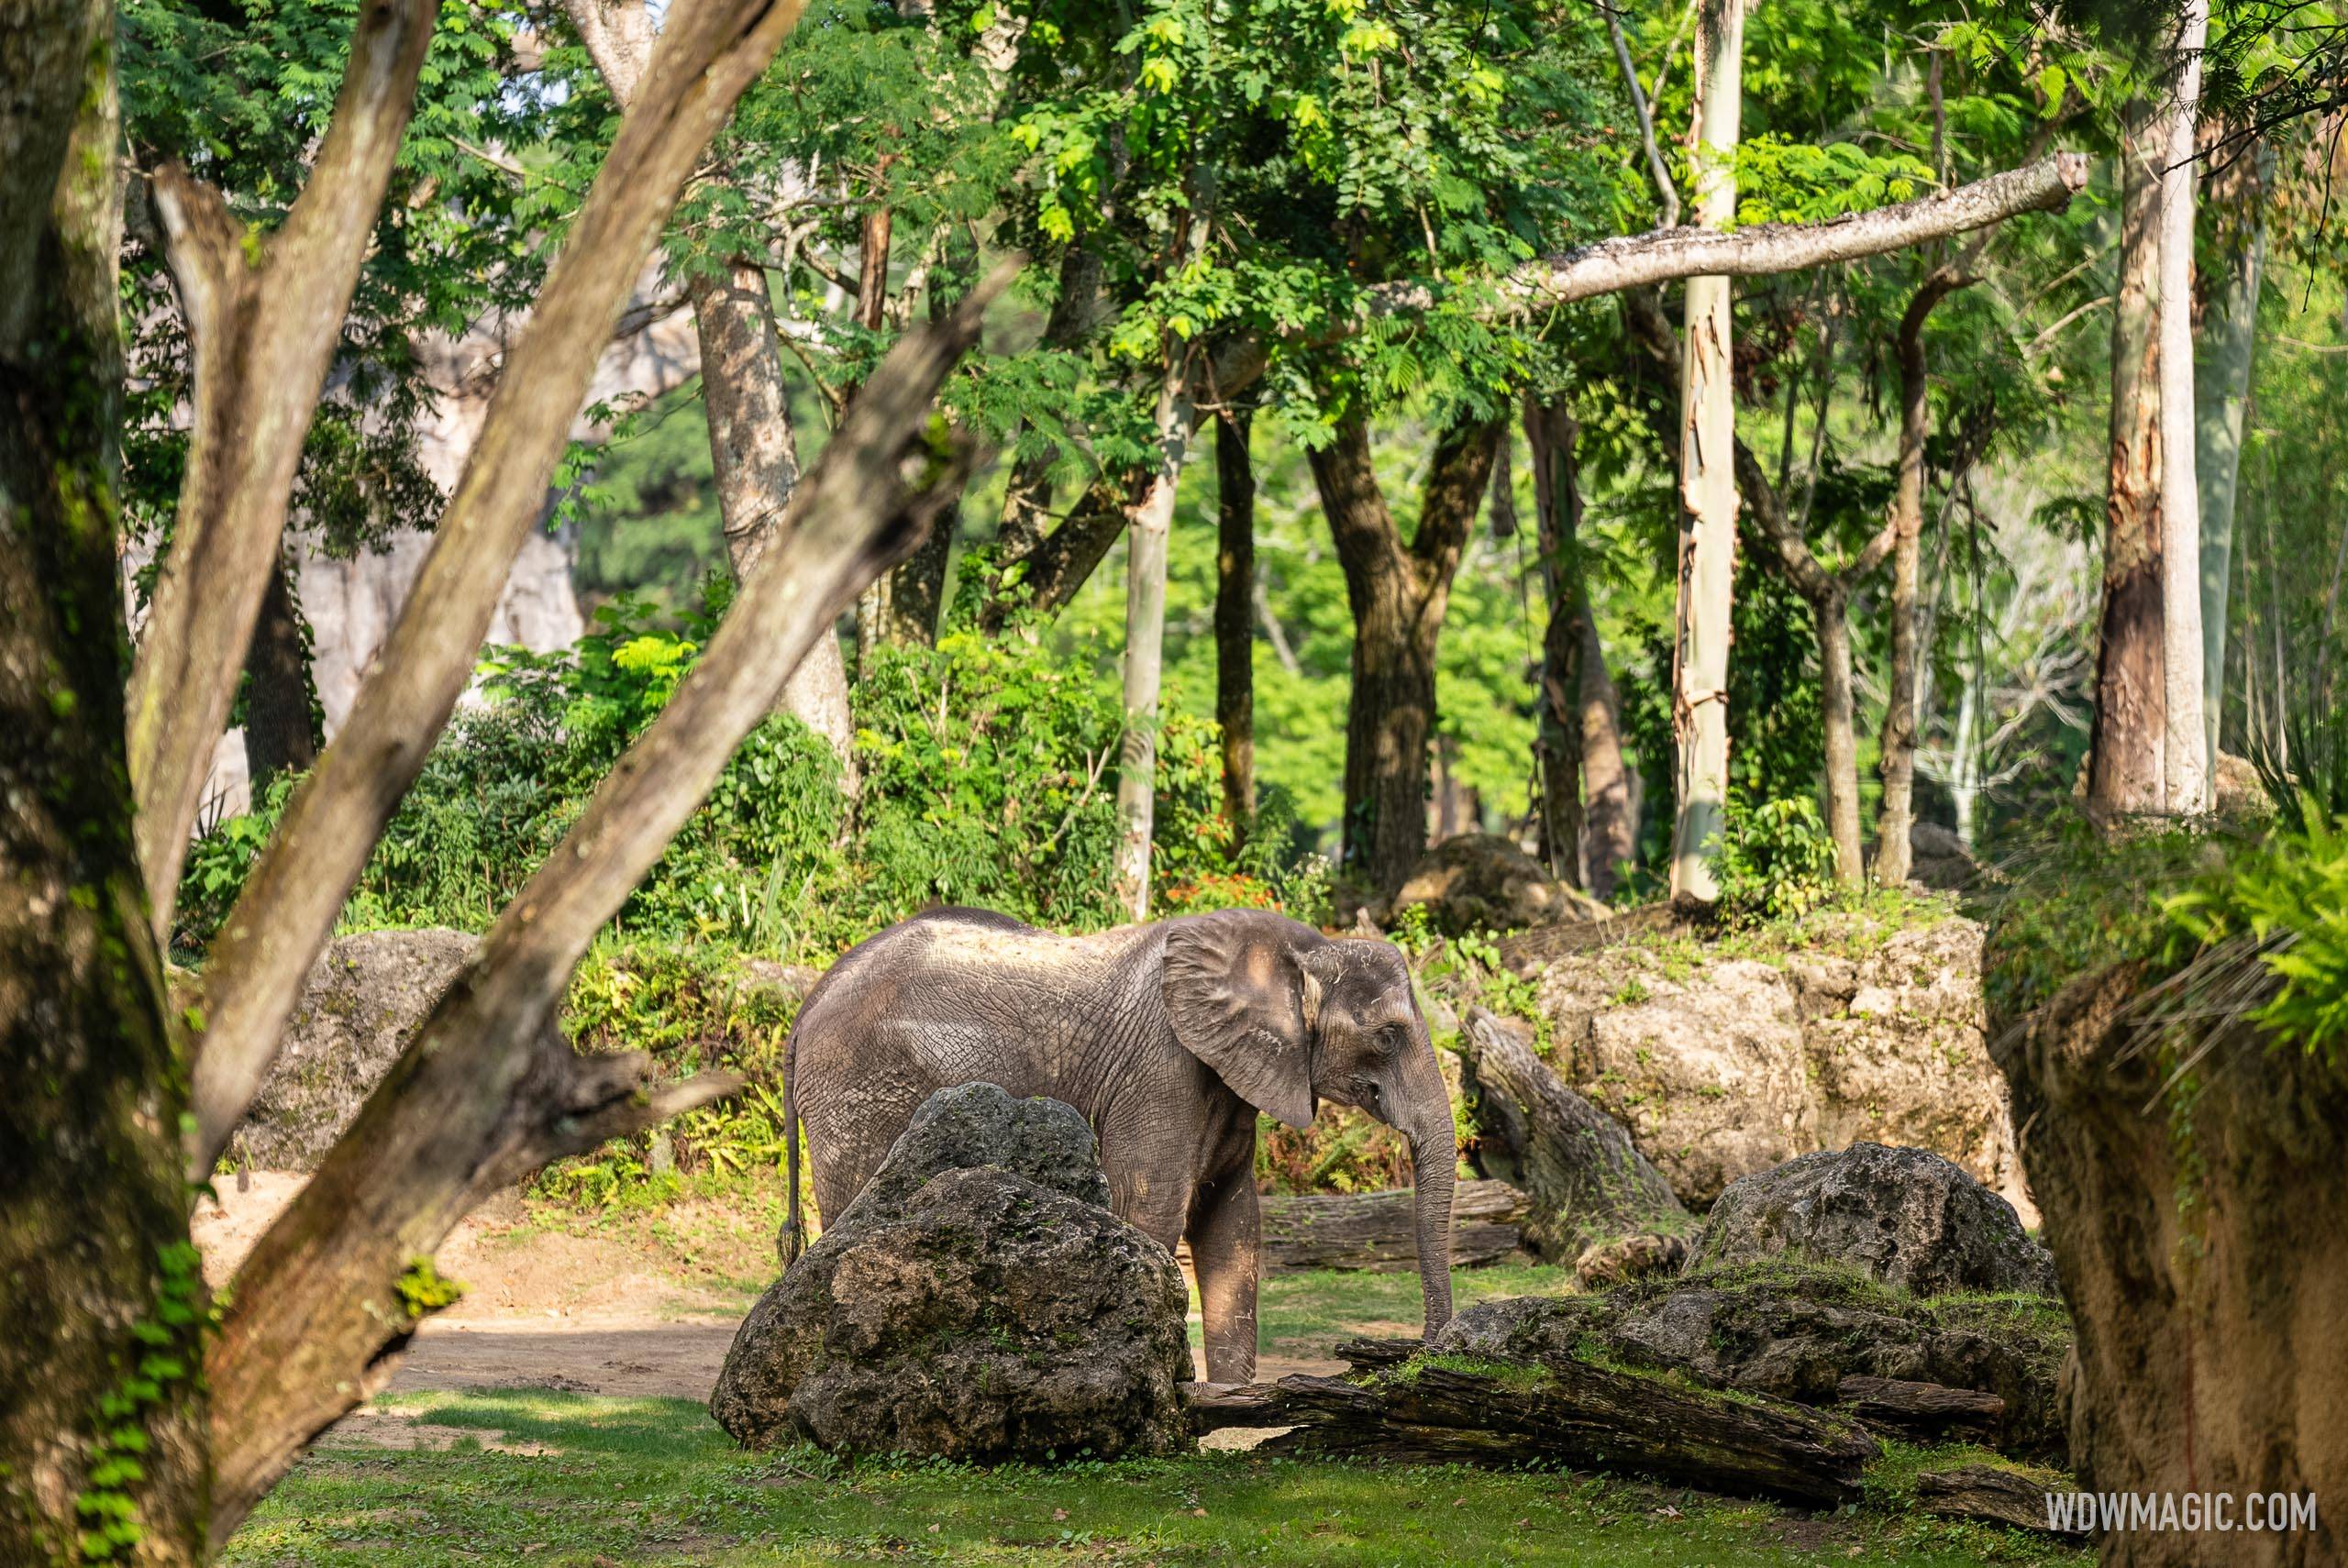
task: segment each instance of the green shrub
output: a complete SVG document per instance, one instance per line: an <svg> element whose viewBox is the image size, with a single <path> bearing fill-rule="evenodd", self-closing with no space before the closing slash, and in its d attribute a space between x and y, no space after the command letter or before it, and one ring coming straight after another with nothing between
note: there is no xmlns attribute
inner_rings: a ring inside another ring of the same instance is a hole
<svg viewBox="0 0 2348 1568"><path fill-rule="evenodd" d="M1835 847L1815 801L1806 795L1750 802L1740 791L1731 791L1717 852L1716 870L1722 911L1733 918L1795 919L1830 903L1837 895Z"/></svg>
<svg viewBox="0 0 2348 1568"><path fill-rule="evenodd" d="M2249 959L2265 973L2263 986L2227 988L2233 997L2256 999L2243 1016L2328 1064L2338 1065L2348 1032L2348 820L2310 796L2301 797L2297 827L2279 827L2255 841L2240 846L2187 888L2161 900L2160 912L2176 936L2202 952Z"/></svg>
<svg viewBox="0 0 2348 1568"><path fill-rule="evenodd" d="M1122 710L1114 690L1017 633L997 640L957 630L936 646L875 649L852 694L861 792L850 801L828 746L795 720L779 716L755 730L615 920L624 940L699 941L821 961L875 931L936 903L976 904L1062 930L1102 927L1121 918L1112 892ZM678 629L662 626L648 601L626 596L599 609L589 635L556 655L492 649L478 700L457 714L392 821L342 914L345 929L430 925L482 930L548 858L627 745L661 711L724 608L722 584ZM1327 867L1296 851L1293 815L1274 790L1244 844L1221 814L1217 731L1178 714L1160 731L1152 879L1157 912L1177 913L1237 905L1281 908L1311 921L1326 918ZM191 848L174 944L193 959L225 917L293 787L282 780L253 813L223 821Z"/></svg>

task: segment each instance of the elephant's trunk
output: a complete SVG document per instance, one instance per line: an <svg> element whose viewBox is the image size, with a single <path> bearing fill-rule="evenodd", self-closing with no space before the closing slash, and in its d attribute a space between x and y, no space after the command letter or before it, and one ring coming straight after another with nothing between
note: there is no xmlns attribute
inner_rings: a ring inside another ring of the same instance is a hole
<svg viewBox="0 0 2348 1568"><path fill-rule="evenodd" d="M1447 1093L1429 1052L1428 1064L1435 1087L1432 1104L1426 1105L1409 1130L1413 1165L1415 1236L1424 1307L1424 1332L1429 1339L1452 1318L1450 1274L1452 1209L1458 1146Z"/></svg>

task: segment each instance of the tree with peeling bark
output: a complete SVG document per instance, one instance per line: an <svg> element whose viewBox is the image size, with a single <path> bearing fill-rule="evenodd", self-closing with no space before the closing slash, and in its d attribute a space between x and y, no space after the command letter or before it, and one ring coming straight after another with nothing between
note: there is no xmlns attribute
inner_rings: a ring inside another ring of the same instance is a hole
<svg viewBox="0 0 2348 1568"><path fill-rule="evenodd" d="M1706 905L1720 895L1713 863L1728 818L1728 658L1738 503L1733 448L1735 442L1732 284L1725 275L1691 276L1686 288L1678 460L1681 530L1678 550L1671 704L1678 749L1669 886L1674 900ZM1694 125L1696 220L1704 228L1725 228L1736 215L1735 158L1741 117L1744 0L1700 0L1697 8Z"/></svg>
<svg viewBox="0 0 2348 1568"><path fill-rule="evenodd" d="M193 434L189 486L155 607L163 641L121 680L113 477L121 414L115 237L113 16L96 4L0 23L0 58L31 63L35 43L59 57L0 113L10 178L0 183L0 353L15 410L0 457L0 568L23 614L7 620L5 855L11 882L38 895L9 909L0 1010L11 1110L5 1270L17 1331L0 1364L0 1547L12 1561L109 1553L162 1564L204 1561L315 1435L376 1386L419 1319L446 1297L416 1264L482 1196L546 1161L729 1091L728 1074L657 1088L642 1056L579 1057L548 1022L570 967L776 699L789 672L862 585L913 547L964 482L970 449L934 425L930 402L975 333L991 287L897 346L802 486L708 650L425 1024L349 1132L245 1264L216 1329L186 1238L187 1174L205 1175L276 1053L294 993L390 812L457 700L511 555L535 522L595 359L702 151L798 18L795 6L714 0L670 8L624 121L550 273L385 659L295 801L194 989L167 1006L155 933L168 926L181 844L133 833L133 793L168 817L202 777L189 712L207 705L218 728L251 618L273 567L297 450L411 98L435 13L381 2L361 9L336 122L283 227L228 245L220 195L185 173L161 182L196 346L198 409L238 412ZM316 316L267 330L275 300L299 293ZM304 269L255 295L251 273L297 260ZM295 388L243 386L246 370L294 377ZM138 1345L149 1358L141 1379L116 1386Z"/></svg>

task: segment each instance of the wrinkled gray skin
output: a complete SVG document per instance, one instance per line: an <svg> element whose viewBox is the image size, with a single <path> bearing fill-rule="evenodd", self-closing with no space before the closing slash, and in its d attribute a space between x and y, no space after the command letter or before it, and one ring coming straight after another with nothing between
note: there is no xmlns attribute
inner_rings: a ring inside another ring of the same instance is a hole
<svg viewBox="0 0 2348 1568"><path fill-rule="evenodd" d="M792 1095L807 1132L821 1212L839 1215L869 1180L917 1108L939 1088L989 1081L1017 1096L1047 1096L1077 1108L1095 1128L1115 1212L1170 1251L1187 1237L1200 1282L1209 1381L1244 1384L1254 1376L1260 1238L1254 1165L1257 1109L1300 1128L1313 1120L1317 1099L1359 1107L1407 1135L1417 1177L1416 1235L1428 1332L1450 1319L1450 1215L1457 1147L1449 1100L1401 952L1383 941L1326 939L1307 925L1260 911L1230 911L1067 938L1035 929L989 911L942 908L897 924L849 951L811 992L792 1032Z"/></svg>

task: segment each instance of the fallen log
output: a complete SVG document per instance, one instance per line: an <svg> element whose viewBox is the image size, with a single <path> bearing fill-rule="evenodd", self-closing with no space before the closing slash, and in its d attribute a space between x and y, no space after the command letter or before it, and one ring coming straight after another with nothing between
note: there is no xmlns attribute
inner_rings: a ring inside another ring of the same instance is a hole
<svg viewBox="0 0 2348 1568"><path fill-rule="evenodd" d="M1854 1375L1842 1377L1836 1386L1836 1401L1851 1414L1870 1425L1890 1428L1906 1434L1932 1437L1962 1432L1986 1437L1996 1432L2007 1411L2007 1402L1996 1394L1922 1382Z"/></svg>
<svg viewBox="0 0 2348 1568"><path fill-rule="evenodd" d="M1733 1495L1768 1497L1812 1507L1836 1506L1858 1497L1862 1473L1880 1444L1844 1422L1783 1401L1724 1394L1588 1364L1456 1365L1424 1361L1362 1382L1292 1375L1279 1381L1263 1410L1292 1429L1264 1445L1267 1452L1432 1463L1520 1464L1530 1459L1635 1474Z"/></svg>
<svg viewBox="0 0 2348 1568"><path fill-rule="evenodd" d="M1416 1268L1413 1189L1401 1188L1369 1193L1266 1198L1260 1200L1262 1254L1266 1273L1287 1273L1314 1270L1405 1271ZM1482 1266L1520 1253L1523 1224L1532 1207L1528 1194L1504 1182L1486 1180L1458 1183L1454 1197L1451 1259L1454 1268Z"/></svg>
<svg viewBox="0 0 2348 1568"><path fill-rule="evenodd" d="M1918 1474L1914 1482L1917 1505L1924 1512L1939 1517L1998 1523L2046 1534L2080 1535L2066 1515L2059 1522L2045 1502L2050 1490L2068 1490L2058 1479L2053 1486L2019 1472L1986 1465L1973 1465L1950 1471Z"/></svg>
<svg viewBox="0 0 2348 1568"><path fill-rule="evenodd" d="M1196 1435L1227 1428L1268 1428L1286 1424L1277 1410L1278 1390L1270 1384L1231 1385L1193 1382L1181 1386L1191 1432Z"/></svg>
<svg viewBox="0 0 2348 1568"><path fill-rule="evenodd" d="M1549 1262L1574 1263L1592 1243L1621 1236L1686 1231L1692 1221L1662 1174L1635 1148L1623 1126L1581 1097L1535 1055L1521 1028L1479 1007L1469 1007L1458 1042L1463 1085L1478 1132L1474 1156L1479 1169L1525 1190L1533 1206L1522 1227L1526 1245Z"/></svg>

